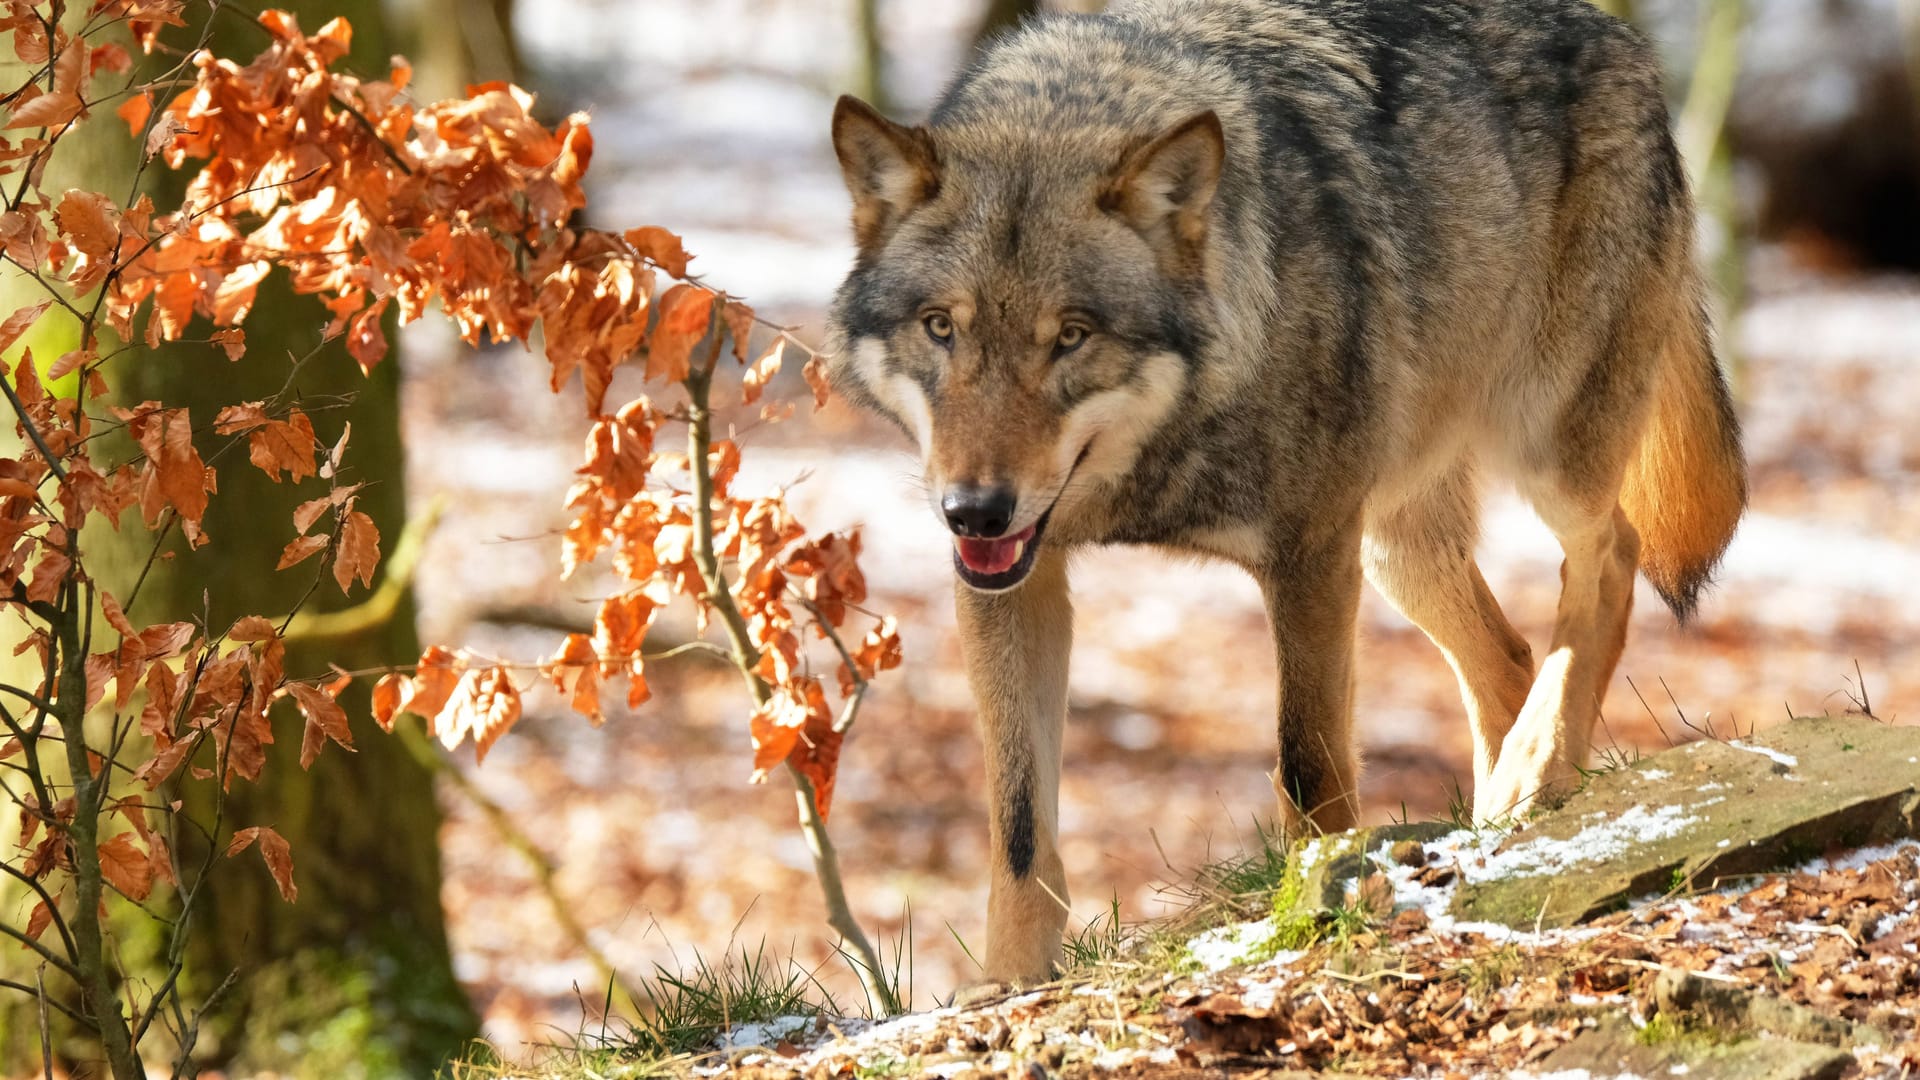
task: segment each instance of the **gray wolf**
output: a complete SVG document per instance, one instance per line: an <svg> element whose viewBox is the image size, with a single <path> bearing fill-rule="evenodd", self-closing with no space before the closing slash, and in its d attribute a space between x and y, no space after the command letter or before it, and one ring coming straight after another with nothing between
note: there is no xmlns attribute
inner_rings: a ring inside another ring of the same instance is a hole
<svg viewBox="0 0 1920 1080"><path fill-rule="evenodd" d="M958 618L986 751L992 865L986 970L990 980L1043 980L1058 960L1067 892L1057 847L1057 796L1071 631L1067 558L1085 544L1138 544L1235 561L1263 587L1279 658L1277 808L1287 829L1347 829L1359 814L1351 708L1356 608L1363 577L1431 638L1456 671L1473 737L1476 817L1514 815L1575 785L1603 693L1623 648L1636 568L1685 619L1745 508L1745 470L1732 403L1716 362L1693 252L1694 216L1653 49L1638 32L1580 0L1136 0L1100 16L1044 18L992 44L953 82L923 126L898 125L851 97L838 102L831 135L852 196L857 258L830 311L831 375L847 397L893 421L919 445L934 511L953 533ZM1563 546L1563 586L1549 648L1540 664L1503 615L1474 563L1481 476L1510 478Z"/></svg>

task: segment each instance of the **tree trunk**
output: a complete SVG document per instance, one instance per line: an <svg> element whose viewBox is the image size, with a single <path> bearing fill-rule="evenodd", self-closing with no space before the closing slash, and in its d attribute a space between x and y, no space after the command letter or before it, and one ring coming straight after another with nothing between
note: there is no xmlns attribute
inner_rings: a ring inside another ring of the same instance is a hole
<svg viewBox="0 0 1920 1080"><path fill-rule="evenodd" d="M199 1030L193 1057L240 1071L307 1077L428 1076L476 1032L476 1017L453 975L440 900L439 813L430 773L398 737L384 734L371 722L366 679L339 698L352 719L356 754L329 745L309 772L300 768L301 721L285 703L274 710L277 739L259 785L236 779L221 809L217 844L248 825L273 826L291 843L299 902L284 903L257 855L215 863L185 939L184 1006L190 1011L233 974L236 978ZM294 297L277 270L245 324L248 355L235 363L207 344L182 343L129 353L109 375L120 405L151 398L190 409L195 428L206 429L220 406L289 392L309 414L322 444L331 446L352 425L342 483L365 482L356 507L374 518L388 553L405 525L404 459L399 432L397 361L391 357L364 378L339 341L319 345L326 314L315 298ZM133 615L138 620L202 619L217 630L243 614L283 615L306 595L320 569L316 561L276 572L295 504L325 494L324 482L273 483L241 451L220 457L218 487L203 524L212 544L192 552L174 536L148 574ZM348 639L288 642L287 671L295 677L324 675L330 663L351 669L412 662L419 656L410 597L391 620ZM75 185L106 188L117 202L126 196L138 148L110 115L85 127L56 163ZM349 69L372 76L385 73L389 56L378 0L276 0L310 32L337 14L354 27ZM123 535L97 528L87 535L90 568L108 589L124 598L146 563L152 539L131 525ZM118 924L122 955L135 975L156 986L164 972L165 929L143 915ZM209 42L215 54L244 62L269 43L264 31L229 9ZM188 815L213 828L214 783L182 777L161 794L184 799ZM162 212L178 205L185 178L154 164L144 185ZM312 591L306 611L338 609L365 600L367 589L344 598L328 573ZM183 826L173 836L180 866L196 867L207 850L196 829ZM179 30L173 44L192 46L198 26ZM217 443L209 431L199 449L209 459Z"/></svg>

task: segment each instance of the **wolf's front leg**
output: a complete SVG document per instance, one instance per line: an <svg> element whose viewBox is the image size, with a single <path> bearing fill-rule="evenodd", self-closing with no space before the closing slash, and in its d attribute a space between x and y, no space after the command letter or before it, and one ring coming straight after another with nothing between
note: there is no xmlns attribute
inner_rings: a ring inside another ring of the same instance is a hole
<svg viewBox="0 0 1920 1080"><path fill-rule="evenodd" d="M1064 872L1057 848L1058 795L1072 622L1063 549L1043 549L1028 580L1006 593L984 593L957 584L957 607L968 673L979 712L988 787L991 867L986 974L992 981L1028 983L1049 979L1057 961L1067 914Z"/></svg>
<svg viewBox="0 0 1920 1080"><path fill-rule="evenodd" d="M1352 694L1356 620L1361 580L1359 514L1350 519L1313 521L1308 530L1285 539L1260 575L1277 647L1279 672L1278 761L1272 778L1282 827L1290 837L1312 830L1334 832L1355 826L1359 813L1357 756L1352 729Z"/></svg>

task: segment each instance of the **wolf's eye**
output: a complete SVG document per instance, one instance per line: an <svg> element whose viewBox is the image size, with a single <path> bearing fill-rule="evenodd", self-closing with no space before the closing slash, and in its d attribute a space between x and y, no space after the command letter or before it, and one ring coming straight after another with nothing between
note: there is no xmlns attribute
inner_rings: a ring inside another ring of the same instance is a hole
<svg viewBox="0 0 1920 1080"><path fill-rule="evenodd" d="M937 311L926 314L923 318L923 325L930 338L943 346L951 344L954 327L951 318L946 313Z"/></svg>
<svg viewBox="0 0 1920 1080"><path fill-rule="evenodd" d="M1054 352L1055 358L1063 356L1075 350L1087 340L1089 332L1085 327L1074 324L1068 324L1062 328L1057 338Z"/></svg>

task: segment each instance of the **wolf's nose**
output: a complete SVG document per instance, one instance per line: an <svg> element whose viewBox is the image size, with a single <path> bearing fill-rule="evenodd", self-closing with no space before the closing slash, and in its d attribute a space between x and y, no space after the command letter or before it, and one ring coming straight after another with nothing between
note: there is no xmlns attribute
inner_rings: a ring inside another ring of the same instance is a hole
<svg viewBox="0 0 1920 1080"><path fill-rule="evenodd" d="M941 506L950 530L958 536L987 539L1000 536L1005 533L1012 519L1017 500L1014 491L1004 487L960 487L949 490L943 497Z"/></svg>

